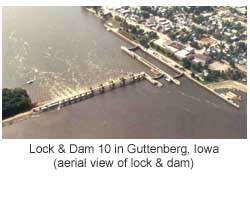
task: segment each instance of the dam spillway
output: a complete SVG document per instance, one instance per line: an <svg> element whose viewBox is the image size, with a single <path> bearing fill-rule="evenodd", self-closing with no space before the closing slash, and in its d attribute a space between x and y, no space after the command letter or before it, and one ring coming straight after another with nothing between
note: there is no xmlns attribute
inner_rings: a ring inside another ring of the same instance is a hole
<svg viewBox="0 0 250 215"><path fill-rule="evenodd" d="M43 105L36 107L31 110L34 112L42 112L57 108L60 109L65 106L68 105L85 100L94 96L97 95L113 90L117 88L126 86L135 82L137 82L145 79L146 80L155 85L158 85L160 82L157 81L153 83L152 82L153 79L149 77L150 76L143 72L139 73L131 73L126 76L121 77L117 79L113 79L105 82L93 87L89 87L89 89L67 97L60 99L52 101L50 101Z"/></svg>

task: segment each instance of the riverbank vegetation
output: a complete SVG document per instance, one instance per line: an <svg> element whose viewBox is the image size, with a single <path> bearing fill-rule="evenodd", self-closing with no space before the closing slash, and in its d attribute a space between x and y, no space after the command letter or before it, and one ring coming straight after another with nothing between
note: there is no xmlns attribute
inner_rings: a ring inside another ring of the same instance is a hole
<svg viewBox="0 0 250 215"><path fill-rule="evenodd" d="M183 59L182 62L183 67L190 70L194 73L198 75L198 77L202 77L202 80L204 80L206 84L207 83L222 81L227 80L240 81L245 78L246 78L246 75L245 74L240 72L236 69L232 69L230 68L225 71L216 70L208 69L207 65L203 66L200 64L193 63L191 60L187 59Z"/></svg>
<svg viewBox="0 0 250 215"><path fill-rule="evenodd" d="M10 117L22 112L30 110L32 107L32 103L30 98L26 90L21 88L9 89L5 88L3 89L2 90L2 115L3 119Z"/></svg>
<svg viewBox="0 0 250 215"><path fill-rule="evenodd" d="M130 24L125 20L127 19L123 19L118 16L116 16L115 15L114 20L120 23L119 33L120 33L132 40L136 41L144 47L147 48L149 48L150 44L151 41L159 38L156 32L152 31L146 31L138 26L133 26L135 25Z"/></svg>

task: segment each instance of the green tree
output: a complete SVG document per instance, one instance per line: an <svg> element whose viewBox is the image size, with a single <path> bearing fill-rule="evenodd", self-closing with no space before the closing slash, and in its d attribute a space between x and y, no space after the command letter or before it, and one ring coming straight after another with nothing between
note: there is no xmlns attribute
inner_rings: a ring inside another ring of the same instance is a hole
<svg viewBox="0 0 250 215"><path fill-rule="evenodd" d="M230 65L234 68L235 68L235 64L234 60L231 59L229 62Z"/></svg>
<svg viewBox="0 0 250 215"><path fill-rule="evenodd" d="M122 27L124 31L128 31L129 27L129 25L126 20L123 20L122 24L121 22L121 27Z"/></svg>
<svg viewBox="0 0 250 215"><path fill-rule="evenodd" d="M150 17L150 13L146 11L142 11L142 13L141 14L144 19L148 19Z"/></svg>
<svg viewBox="0 0 250 215"><path fill-rule="evenodd" d="M147 33L148 37L149 40L156 39L158 39L158 36L156 32L152 31L151 31Z"/></svg>
<svg viewBox="0 0 250 215"><path fill-rule="evenodd" d="M94 6L92 7L96 14L98 14L100 12L101 8L101 6Z"/></svg>
<svg viewBox="0 0 250 215"><path fill-rule="evenodd" d="M177 32L173 31L172 30L169 34L169 37L173 40L175 40L177 35Z"/></svg>
<svg viewBox="0 0 250 215"><path fill-rule="evenodd" d="M2 99L3 107L2 111L3 119L14 115L18 113L26 111L31 109L32 107L31 99L30 99L28 94L27 94L26 90L20 88L10 89L4 88L2 91Z"/></svg>
<svg viewBox="0 0 250 215"><path fill-rule="evenodd" d="M114 18L116 21L121 22L123 21L123 19L116 15Z"/></svg>
<svg viewBox="0 0 250 215"><path fill-rule="evenodd" d="M201 73L203 71L203 67L201 63L197 63L199 64L196 64L195 70L199 73Z"/></svg>
<svg viewBox="0 0 250 215"><path fill-rule="evenodd" d="M146 11L150 13L152 12L152 8L149 6L142 6L139 8L143 11Z"/></svg>
<svg viewBox="0 0 250 215"><path fill-rule="evenodd" d="M134 25L131 30L132 35L133 34L137 34L137 29Z"/></svg>
<svg viewBox="0 0 250 215"><path fill-rule="evenodd" d="M190 44L192 47L198 49L199 47L199 45L197 41L192 41Z"/></svg>
<svg viewBox="0 0 250 215"><path fill-rule="evenodd" d="M186 67L184 68L190 69L192 64L191 60L184 58L182 61L183 67Z"/></svg>
<svg viewBox="0 0 250 215"><path fill-rule="evenodd" d="M149 41L147 37L142 37L139 41L140 44L146 48L150 47L149 46L148 44L149 42Z"/></svg>
<svg viewBox="0 0 250 215"><path fill-rule="evenodd" d="M201 24L204 20L206 20L204 16L200 15L198 16L193 18L193 21L197 23L197 24Z"/></svg>

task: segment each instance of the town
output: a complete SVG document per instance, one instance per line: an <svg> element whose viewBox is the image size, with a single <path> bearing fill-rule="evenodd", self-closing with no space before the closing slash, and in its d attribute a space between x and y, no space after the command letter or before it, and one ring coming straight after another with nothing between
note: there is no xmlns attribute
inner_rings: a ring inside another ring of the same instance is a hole
<svg viewBox="0 0 250 215"><path fill-rule="evenodd" d="M107 22L110 27L115 28L119 28L119 33L147 48L151 48L167 57L177 63L176 66L181 65L188 71L192 71L192 76L202 83L207 84L226 81L227 85L236 86L235 80L246 86L247 68L247 11L246 7L213 7L209 6L187 7L173 7L151 6L131 7L126 6L122 7L87 7Z"/></svg>

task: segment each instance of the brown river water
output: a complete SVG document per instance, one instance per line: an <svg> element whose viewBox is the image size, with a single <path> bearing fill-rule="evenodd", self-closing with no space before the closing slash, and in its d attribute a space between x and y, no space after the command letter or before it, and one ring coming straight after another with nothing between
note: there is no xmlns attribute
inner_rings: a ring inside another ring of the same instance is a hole
<svg viewBox="0 0 250 215"><path fill-rule="evenodd" d="M85 101L68 106L60 110L54 110L29 119L17 122L9 126L3 127L3 138L187 138L247 138L247 115L246 94L242 93L244 100L240 102L241 109L237 110L220 99L183 77L179 80L183 83L180 87L170 84L164 80L159 80L165 85L161 88L156 87L145 81L140 82L99 95ZM92 85L132 72L147 71L147 68L120 50L120 46L129 46L131 45L104 29L102 21L80 7L3 7L3 87L23 87L28 91L33 101L43 101L67 96ZM35 80L33 84L25 85L28 80ZM158 64L163 69L168 70Z"/></svg>

